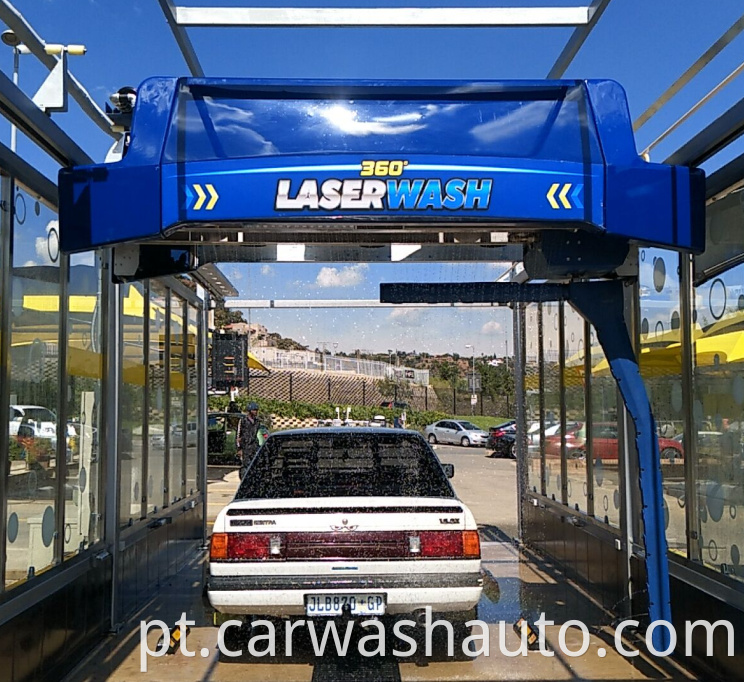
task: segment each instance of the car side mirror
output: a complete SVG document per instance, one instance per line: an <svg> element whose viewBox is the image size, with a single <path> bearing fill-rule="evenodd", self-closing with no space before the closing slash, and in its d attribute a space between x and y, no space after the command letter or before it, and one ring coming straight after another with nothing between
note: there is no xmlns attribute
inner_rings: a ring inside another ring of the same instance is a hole
<svg viewBox="0 0 744 682"><path fill-rule="evenodd" d="M455 474L455 469L454 464L448 463L442 463L442 467L447 478L453 478Z"/></svg>

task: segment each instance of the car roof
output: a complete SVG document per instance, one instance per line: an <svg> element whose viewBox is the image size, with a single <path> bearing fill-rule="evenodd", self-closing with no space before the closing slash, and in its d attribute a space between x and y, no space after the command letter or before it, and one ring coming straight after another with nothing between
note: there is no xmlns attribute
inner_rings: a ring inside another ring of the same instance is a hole
<svg viewBox="0 0 744 682"><path fill-rule="evenodd" d="M314 427L298 429L283 430L279 432L275 432L270 435L271 438L284 437L335 435L360 435L367 436L371 435L416 436L424 440L418 431L407 429L389 428L377 426L364 426L342 427Z"/></svg>

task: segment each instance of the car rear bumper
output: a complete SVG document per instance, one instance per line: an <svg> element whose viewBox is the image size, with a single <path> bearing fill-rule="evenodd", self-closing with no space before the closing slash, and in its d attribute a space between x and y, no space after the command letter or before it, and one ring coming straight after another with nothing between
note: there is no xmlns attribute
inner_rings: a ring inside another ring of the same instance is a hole
<svg viewBox="0 0 744 682"><path fill-rule="evenodd" d="M275 616L305 615L305 595L312 594L384 593L386 597L386 613L393 615L410 613L428 606L438 613L469 611L478 603L482 590L482 578L479 572L462 574L432 574L420 576L379 576L325 579L318 577L268 576L210 576L207 588L209 601L216 610L224 613Z"/></svg>

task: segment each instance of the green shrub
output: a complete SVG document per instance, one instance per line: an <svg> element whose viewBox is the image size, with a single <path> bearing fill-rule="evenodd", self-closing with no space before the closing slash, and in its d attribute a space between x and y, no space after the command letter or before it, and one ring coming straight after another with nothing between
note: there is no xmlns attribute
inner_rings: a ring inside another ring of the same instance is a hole
<svg viewBox="0 0 744 682"><path fill-rule="evenodd" d="M296 401L283 401L272 399L240 396L236 401L241 410L245 411L247 404L254 401L259 405L259 416L266 422L272 414L277 417L305 419L331 419L336 418L336 406L340 409L341 419L345 418L347 404L323 403L319 404ZM357 420L369 420L378 415L383 415L391 424L396 416L400 416L402 410L375 406L358 406L351 405L351 418ZM407 419L406 428L421 430L427 425L450 416L445 413L437 411L417 411L409 408L406 413ZM208 396L208 410L213 411L226 411L230 401L229 396Z"/></svg>

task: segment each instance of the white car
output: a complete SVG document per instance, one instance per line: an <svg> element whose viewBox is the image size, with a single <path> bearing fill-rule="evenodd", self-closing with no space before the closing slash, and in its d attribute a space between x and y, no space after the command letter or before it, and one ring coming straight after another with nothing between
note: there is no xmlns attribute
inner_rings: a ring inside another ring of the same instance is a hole
<svg viewBox="0 0 744 682"><path fill-rule="evenodd" d="M20 424L29 424L33 430L36 437L56 440L56 415L52 411L45 407L33 405L10 405L9 424L9 435L14 436L18 434Z"/></svg>
<svg viewBox="0 0 744 682"><path fill-rule="evenodd" d="M420 621L427 607L459 624L471 619L482 592L479 536L473 514L456 496L448 480L454 473L452 465L442 464L420 434L412 431L367 427L307 429L273 433L259 451L232 502L218 514L212 533L207 591L209 601L217 612L246 616L281 617L383 616L412 613Z"/></svg>

